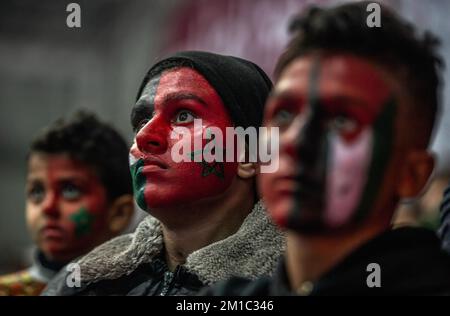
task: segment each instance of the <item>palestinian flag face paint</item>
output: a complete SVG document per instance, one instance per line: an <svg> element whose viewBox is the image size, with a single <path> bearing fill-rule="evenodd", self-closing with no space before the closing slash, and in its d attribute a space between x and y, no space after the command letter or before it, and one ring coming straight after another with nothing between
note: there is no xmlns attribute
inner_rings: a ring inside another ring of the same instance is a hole
<svg viewBox="0 0 450 316"><path fill-rule="evenodd" d="M391 153L393 128L396 106L394 99L390 99L383 106L382 111L372 126L364 128L351 142L347 142L334 132L329 132L327 146L329 150L326 183L326 207L324 215L324 220L326 227L340 227L354 220L363 220L370 210L378 193L378 189L382 184L385 169L389 161Z"/></svg>
<svg viewBox="0 0 450 316"><path fill-rule="evenodd" d="M273 175L267 174L261 175L260 185L272 216L279 225L305 233L313 233L345 228L362 220L370 213L377 198L384 179L384 174L390 161L394 130L396 106L391 90L374 66L360 58L347 55L333 55L315 59L308 57L298 58L287 67L281 76L266 110L265 125L280 127L280 170Z"/></svg>

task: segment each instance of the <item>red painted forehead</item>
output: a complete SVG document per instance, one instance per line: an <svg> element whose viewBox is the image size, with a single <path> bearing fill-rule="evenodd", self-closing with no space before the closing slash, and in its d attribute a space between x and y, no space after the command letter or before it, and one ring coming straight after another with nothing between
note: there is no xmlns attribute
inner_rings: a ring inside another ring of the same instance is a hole
<svg viewBox="0 0 450 316"><path fill-rule="evenodd" d="M293 95L305 100L309 99L311 91L316 91L321 101L326 104L336 103L335 101L343 100L347 103L363 106L369 111L376 115L380 110L382 105L392 93L392 89L389 83L386 81L378 67L369 61L360 57L346 54L337 54L333 55L327 55L319 57L314 55L310 55L298 58L289 64L281 76L275 88L275 93ZM313 71L317 71L317 82L315 83L311 80ZM312 87L313 83L318 86Z"/></svg>
<svg viewBox="0 0 450 316"><path fill-rule="evenodd" d="M319 91L325 98L332 97L347 96L359 101L371 109L378 109L381 104L392 94L392 89L383 77L381 71L373 64L361 58L348 55L324 57L321 62L320 83Z"/></svg>
<svg viewBox="0 0 450 316"><path fill-rule="evenodd" d="M183 67L165 71L161 76L157 87L154 102L155 110L164 105L171 97L181 95L191 95L197 97L206 103L206 105L215 108L219 108L224 111L226 110L220 97L215 90L204 77L195 70L187 67Z"/></svg>
<svg viewBox="0 0 450 316"><path fill-rule="evenodd" d="M80 179L81 180L97 179L97 176L93 169L87 165L81 162L71 158L67 155L63 154L47 154L35 153L30 156L28 167L29 165L28 176L29 178L38 177L45 177L50 181L56 181L62 178Z"/></svg>

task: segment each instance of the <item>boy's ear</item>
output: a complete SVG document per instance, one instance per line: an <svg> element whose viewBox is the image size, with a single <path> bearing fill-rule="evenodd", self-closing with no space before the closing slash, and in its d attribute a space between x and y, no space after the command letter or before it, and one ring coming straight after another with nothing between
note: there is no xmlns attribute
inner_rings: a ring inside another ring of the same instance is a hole
<svg viewBox="0 0 450 316"><path fill-rule="evenodd" d="M257 172L258 172L259 164L254 162L247 162L250 160L247 156L249 149L247 144L245 144L245 148L244 149L239 151L238 157L238 161L240 161L238 164L238 168L237 173L240 178L244 179L248 179L253 177L256 176Z"/></svg>
<svg viewBox="0 0 450 316"><path fill-rule="evenodd" d="M401 180L398 187L398 194L401 199L410 199L419 196L424 190L433 172L435 164L435 158L433 154L425 151L412 151L405 157L401 175Z"/></svg>
<svg viewBox="0 0 450 316"><path fill-rule="evenodd" d="M242 162L238 164L238 168L237 173L240 178L247 179L254 177L257 173L258 164L256 163L246 163Z"/></svg>
<svg viewBox="0 0 450 316"><path fill-rule="evenodd" d="M134 212L134 200L133 195L127 194L119 197L115 199L109 209L107 223L109 231L113 235L118 235L127 228L133 216Z"/></svg>

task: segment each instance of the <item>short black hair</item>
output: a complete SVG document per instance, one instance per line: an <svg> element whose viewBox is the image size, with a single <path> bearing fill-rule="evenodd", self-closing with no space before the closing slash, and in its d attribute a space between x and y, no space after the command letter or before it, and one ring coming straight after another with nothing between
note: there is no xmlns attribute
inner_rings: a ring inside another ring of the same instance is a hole
<svg viewBox="0 0 450 316"><path fill-rule="evenodd" d="M440 74L444 65L441 57L437 55L436 50L439 45L439 40L427 31L419 35L414 26L400 17L391 10L380 4L381 10L381 27L367 27L367 18L369 14L366 7L374 1L364 1L360 2L344 4L339 6L327 8L312 7L292 19L289 28L292 37L286 49L278 60L275 70L275 77L278 79L285 67L296 58L315 51L350 53L370 60L388 69L391 73L402 74L402 84L414 102L412 109L416 118L420 120L424 128L420 132L423 140L418 140L423 146L427 146L431 136L436 116L439 111L441 81Z"/></svg>
<svg viewBox="0 0 450 316"><path fill-rule="evenodd" d="M126 142L123 138L112 126L99 120L96 115L86 110L78 110L69 119L61 118L57 120L45 128L32 140L29 151L28 157L34 153L57 154L67 154L70 158L81 162L93 168L99 177L106 190L109 201L112 201L119 196L133 193L128 160L129 154L129 148Z"/></svg>

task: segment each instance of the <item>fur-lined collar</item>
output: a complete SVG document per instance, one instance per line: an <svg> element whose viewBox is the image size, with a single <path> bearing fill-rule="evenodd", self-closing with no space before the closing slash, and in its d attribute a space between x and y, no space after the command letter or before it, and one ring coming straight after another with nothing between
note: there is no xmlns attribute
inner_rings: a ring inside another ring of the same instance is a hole
<svg viewBox="0 0 450 316"><path fill-rule="evenodd" d="M284 236L269 219L262 201L259 201L254 207L251 213L247 216L239 230L234 234L222 240L209 245L194 252L188 256L184 267L189 271L197 275L204 284L211 284L228 278L232 276L239 276L254 279L260 276L272 274L276 267L276 263L284 250ZM86 284L108 279L116 279L124 275L129 274L142 264L147 263L160 254L163 247L163 236L160 222L153 217L147 216L139 225L134 233L118 237L98 247L78 261L80 268L82 283Z"/></svg>

